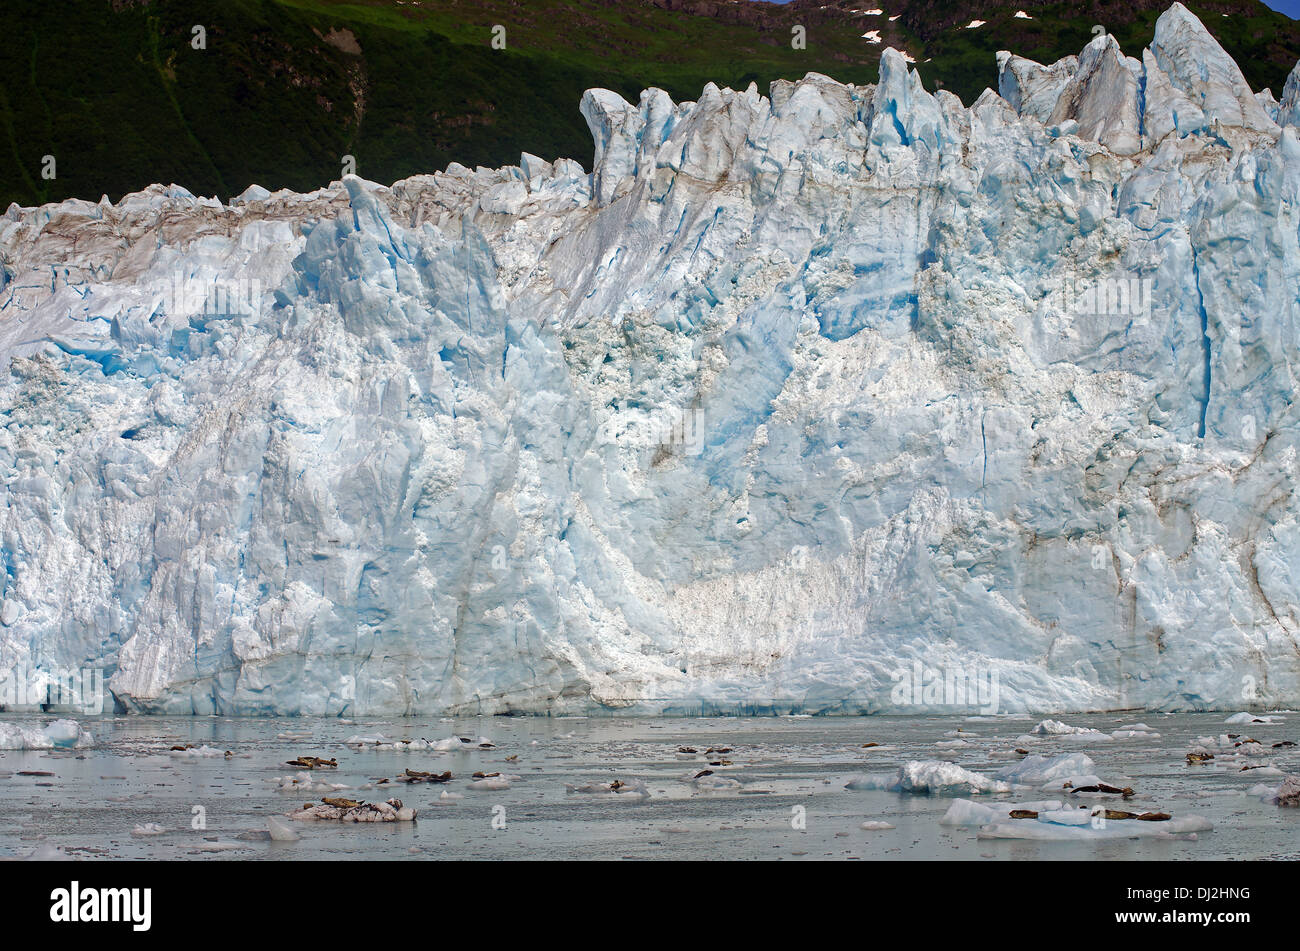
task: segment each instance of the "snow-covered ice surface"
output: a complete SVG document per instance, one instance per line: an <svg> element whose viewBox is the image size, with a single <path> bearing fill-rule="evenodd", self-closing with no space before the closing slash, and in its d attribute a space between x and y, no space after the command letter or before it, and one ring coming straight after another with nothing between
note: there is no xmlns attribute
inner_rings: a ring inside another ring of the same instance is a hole
<svg viewBox="0 0 1300 951"><path fill-rule="evenodd" d="M1236 762L1189 765L1183 755L1199 738L1222 729L1223 713L1143 715L1160 738L1129 738L1083 748L1056 736L1025 737L1033 718L997 717L980 720L966 747L944 754L970 773L1015 783L1013 793L952 796L845 788L853 776L896 773L908 763L935 758L934 740L970 722L954 717L775 718L507 718L358 720L125 717L84 721L97 745L84 749L0 753L0 858L56 849L66 856L231 859L434 858L900 858L985 860L1094 859L1300 858L1300 809L1272 804L1280 779L1262 782ZM290 821L289 814L324 797L370 803L396 798L415 812L415 821L351 823ZM1272 747L1296 735L1300 714L1243 729L1269 751L1263 760L1300 776L1300 747ZM362 732L400 739L489 736L493 745L418 751L347 745L346 739ZM280 788L285 762L303 755L336 758L338 769L298 771L322 788ZM1135 792L1132 798L1069 793L1066 775L1083 769ZM1169 823L1108 820L1100 836L1082 819L1099 807L1140 813L1157 810L1174 816ZM1131 715L1072 715L1068 722L1110 734L1131 721ZM184 744L232 751L233 758L175 759L168 748ZM508 776L508 788L469 792L475 772ZM407 770L454 774L447 783L395 782ZM709 769L726 784L682 781ZM982 828L992 825L1015 840L980 838ZM194 806L204 806L207 829L193 829ZM1040 819L1010 819L1012 808L1033 809ZM5 716L0 723L30 725L33 718ZM1066 810L1044 831L1043 813Z"/></svg>
<svg viewBox="0 0 1300 951"><path fill-rule="evenodd" d="M1220 709L1300 703L1300 501L1295 493L1300 339L1300 73L1276 101L1255 94L1197 19L1177 4L1159 18L1150 50L1122 52L1108 35L1054 65L1001 54L977 103L926 91L899 51L883 51L879 85L850 87L818 75L735 92L708 85L693 103L650 89L635 104L594 89L580 103L595 138L594 170L530 155L502 170L451 168L383 187L353 177L307 195L253 188L229 204L160 185L117 202L70 201L0 216L0 518L0 667L103 668L122 708L164 714L292 714L855 712L901 709L891 675L912 665L997 674L999 710Z"/></svg>

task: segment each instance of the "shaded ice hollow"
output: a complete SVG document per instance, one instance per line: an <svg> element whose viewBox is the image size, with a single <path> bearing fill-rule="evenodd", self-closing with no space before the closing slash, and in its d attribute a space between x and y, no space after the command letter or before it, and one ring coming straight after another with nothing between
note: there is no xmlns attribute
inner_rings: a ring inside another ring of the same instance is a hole
<svg viewBox="0 0 1300 951"><path fill-rule="evenodd" d="M2 547L0 555L0 667L104 667L119 707L140 712L248 714L866 712L895 709L893 672L912 666L995 673L1001 712L1222 708L1300 703L1300 507L1295 496L1300 74L1293 73L1279 100L1251 93L1236 65L1182 5L1161 15L1150 50L1130 58L1107 36L1051 67L1000 53L998 85L967 108L948 92L929 93L896 50L883 51L878 85L847 86L817 74L738 92L708 85L693 104L648 89L636 105L594 89L580 103L595 140L594 170L524 154L518 167L462 168L382 186L353 177L306 195L253 187L227 205L163 185L121 199L10 208L0 221ZM1141 289L1083 309L1091 288Z"/></svg>

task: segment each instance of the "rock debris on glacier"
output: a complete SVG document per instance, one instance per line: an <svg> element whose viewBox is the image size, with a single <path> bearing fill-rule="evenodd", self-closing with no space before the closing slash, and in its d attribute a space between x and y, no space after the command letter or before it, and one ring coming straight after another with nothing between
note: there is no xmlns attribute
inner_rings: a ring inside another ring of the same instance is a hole
<svg viewBox="0 0 1300 951"><path fill-rule="evenodd" d="M580 103L596 142L594 170L525 154L516 168L441 171L384 187L353 178L306 195L252 188L228 205L160 185L121 200L10 208L0 221L0 354L11 370L1 386L0 666L104 666L120 707L151 712L321 714L651 711L856 712L890 709L894 673L909 666L994 672L1001 711L1229 708L1300 702L1300 507L1295 496L1300 76L1293 72L1279 100L1256 94L1192 13L1175 3L1138 59L1106 36L1048 67L1000 53L997 86L968 107L946 92L929 93L898 51L884 50L878 86L845 86L819 74L736 92L708 85L693 104L648 89L636 105L594 89Z"/></svg>

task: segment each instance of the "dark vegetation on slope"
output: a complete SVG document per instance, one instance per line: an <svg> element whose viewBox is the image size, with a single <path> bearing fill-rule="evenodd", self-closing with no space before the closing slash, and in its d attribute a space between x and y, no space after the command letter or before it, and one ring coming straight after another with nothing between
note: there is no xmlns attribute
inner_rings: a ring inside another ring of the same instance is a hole
<svg viewBox="0 0 1300 951"><path fill-rule="evenodd" d="M515 163L521 151L589 162L592 144L576 105L584 88L604 85L635 101L643 87L657 84L679 100L695 99L706 82L738 88L818 71L845 82L874 83L881 48L861 38L868 29L915 57L928 89L940 84L969 102L996 81L995 50L1006 48L1046 63L1079 50L1102 23L1131 55L1147 44L1167 0L1102 0L1070 4L1017 0L1003 5L977 0L799 0L787 6L714 0L280 0L8 0L0 10L0 205L120 195L154 182L177 182L195 193L230 198L252 183L307 191L340 177L343 155L355 155L357 174L384 183L452 163L496 165ZM1300 25L1252 0L1188 4L1242 67L1253 88L1271 87L1276 95L1300 53ZM797 22L807 29L807 49L791 49L791 26ZM206 27L207 49L191 49L193 25ZM506 27L506 50L489 46L496 23ZM46 155L55 157L55 179L41 177ZM979 29L964 29L973 18L988 21ZM1014 19L1015 9L1027 10L1035 19ZM875 5L884 16L861 14Z"/></svg>

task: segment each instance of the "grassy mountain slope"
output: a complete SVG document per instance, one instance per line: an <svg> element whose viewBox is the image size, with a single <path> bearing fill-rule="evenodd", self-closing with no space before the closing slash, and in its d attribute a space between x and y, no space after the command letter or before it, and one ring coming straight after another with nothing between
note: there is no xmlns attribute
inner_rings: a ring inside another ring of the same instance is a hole
<svg viewBox="0 0 1300 951"><path fill-rule="evenodd" d="M861 36L870 29L914 57L929 88L939 84L969 101L997 81L993 52L1004 47L1045 62L1080 50L1100 22L1133 54L1149 41L1165 0L1094 0L1090 3L875 0L885 14L868 17L860 0L799 0L786 6L732 0L222 0L69 0L59 3L19 0L0 7L0 205L122 194L154 182L177 182L200 194L230 197L251 183L308 190L340 177L343 155L354 155L359 175L385 182L459 162L497 166L517 161L520 151L589 160L592 144L576 106L585 87L612 87L634 102L645 85L663 86L678 100L696 98L706 81L740 88L819 71L846 82L874 82L880 49ZM1300 53L1300 25L1252 0L1189 4L1241 65L1253 87L1278 91ZM807 29L807 49L791 49L791 28L796 22ZM493 25L506 27L506 50L492 49ZM192 49L192 27L206 28L206 49ZM977 29L964 29L973 18L988 21ZM53 155L55 178L42 176ZM1032 20L1014 18L1016 8L1030 12Z"/></svg>

